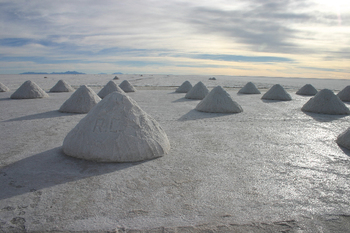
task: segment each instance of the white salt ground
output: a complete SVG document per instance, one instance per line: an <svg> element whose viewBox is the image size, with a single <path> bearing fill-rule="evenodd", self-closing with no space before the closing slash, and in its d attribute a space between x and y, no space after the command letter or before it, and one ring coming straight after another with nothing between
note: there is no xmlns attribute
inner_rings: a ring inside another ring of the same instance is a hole
<svg viewBox="0 0 350 233"><path fill-rule="evenodd" d="M178 87L175 91L175 92L182 93L186 93L192 89L192 84L188 81L184 81L186 82L183 82L181 86Z"/></svg>
<svg viewBox="0 0 350 233"><path fill-rule="evenodd" d="M316 88L310 84L305 84L304 86L299 89L296 93L296 94L301 95L313 96L317 94L317 92L318 92Z"/></svg>
<svg viewBox="0 0 350 233"><path fill-rule="evenodd" d="M190 89L185 96L185 98L190 99L200 100L204 99L204 98L209 92L208 88L200 81Z"/></svg>
<svg viewBox="0 0 350 233"><path fill-rule="evenodd" d="M136 90L136 89L128 80L124 80L119 86L124 92L135 92Z"/></svg>
<svg viewBox="0 0 350 233"><path fill-rule="evenodd" d="M150 116L141 109L134 100L124 94L113 92L96 105L68 134L65 138L62 147L65 154L78 158L102 162L134 162L152 159L160 157L169 152L170 146L167 136L159 124Z"/></svg>
<svg viewBox="0 0 350 233"><path fill-rule="evenodd" d="M254 83L250 82L248 82L245 86L238 91L238 93L243 94L261 94L261 93L257 88Z"/></svg>
<svg viewBox="0 0 350 233"><path fill-rule="evenodd" d="M67 82L63 80L59 80L56 84L56 85L51 88L50 91L51 92L72 92L76 90L70 86Z"/></svg>
<svg viewBox="0 0 350 233"><path fill-rule="evenodd" d="M44 91L35 83L29 80L25 82L11 95L12 100L13 99L29 99L42 98L49 97L49 95Z"/></svg>
<svg viewBox="0 0 350 233"><path fill-rule="evenodd" d="M350 86L346 86L345 88L340 91L337 95L342 101L346 102L350 102Z"/></svg>
<svg viewBox="0 0 350 233"><path fill-rule="evenodd" d="M77 89L71 96L70 98L65 101L59 109L60 112L73 113L88 113L101 99L93 90L85 85L83 85Z"/></svg>
<svg viewBox="0 0 350 233"><path fill-rule="evenodd" d="M109 94L116 91L119 93L125 94L125 92L113 81L109 81L98 93L97 95L101 98L103 99L105 97Z"/></svg>
<svg viewBox="0 0 350 233"><path fill-rule="evenodd" d="M106 231L163 232L308 232L348 232L350 221L349 173L350 169L350 152L334 141L349 125L350 115L305 114L299 109L310 98L294 94L304 84L312 82L317 89L329 88L340 91L348 84L348 80L315 80L291 78L219 76L214 86L221 85L242 106L244 112L237 114L204 113L194 110L199 101L191 101L174 92L178 84L188 80L194 83L202 80L206 81L211 76L171 75L120 75L121 79L129 79L139 90L128 94L143 110L156 119L165 131L171 144L171 149L167 155L143 162L125 163L99 163L73 158L62 153L62 143L65 137L85 115L60 113L56 110L70 97L71 93L51 93L49 98L14 101L9 98L13 91L0 93L0 198L0 232L102 232ZM51 75L45 80L42 75L0 75L0 81L14 91L26 80L30 78L47 91L60 79L68 80L74 88L87 83L96 93L116 75ZM275 83L281 83L291 94L293 101L262 102L259 95L237 95L237 91L246 84L248 79L256 84L263 94Z"/></svg>
<svg viewBox="0 0 350 233"><path fill-rule="evenodd" d="M6 86L0 82L0 92L6 92L11 90Z"/></svg>
<svg viewBox="0 0 350 233"><path fill-rule="evenodd" d="M261 99L270 100L275 100L288 101L292 99L291 97L280 84L276 84L270 88L262 97Z"/></svg>
<svg viewBox="0 0 350 233"><path fill-rule="evenodd" d="M195 109L199 111L213 113L239 113L243 111L242 107L236 102L232 99L232 98L221 86L217 86L197 105Z"/></svg>
<svg viewBox="0 0 350 233"><path fill-rule="evenodd" d="M302 110L308 112L327 114L342 115L346 115L350 114L350 112L348 108L339 98L339 97L334 94L332 90L326 89L322 89L324 90L319 91L316 95L303 105Z"/></svg>

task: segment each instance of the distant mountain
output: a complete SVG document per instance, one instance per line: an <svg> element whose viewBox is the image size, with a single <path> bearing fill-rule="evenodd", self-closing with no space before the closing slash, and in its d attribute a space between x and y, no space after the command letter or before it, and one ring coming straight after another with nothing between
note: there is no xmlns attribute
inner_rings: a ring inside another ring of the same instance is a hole
<svg viewBox="0 0 350 233"><path fill-rule="evenodd" d="M65 72L54 72L50 73L44 72L29 72L19 73L22 74L86 74L84 73L83 73L75 71L67 71Z"/></svg>
<svg viewBox="0 0 350 233"><path fill-rule="evenodd" d="M115 72L117 73L112 73L115 74L124 74L120 72Z"/></svg>

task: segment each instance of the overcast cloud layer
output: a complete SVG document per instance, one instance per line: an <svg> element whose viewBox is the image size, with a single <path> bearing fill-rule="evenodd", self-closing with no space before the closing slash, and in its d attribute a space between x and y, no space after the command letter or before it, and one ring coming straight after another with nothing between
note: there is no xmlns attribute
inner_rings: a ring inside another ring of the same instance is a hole
<svg viewBox="0 0 350 233"><path fill-rule="evenodd" d="M168 0L170 1L147 0L119 1L110 0L92 1L0 1L0 73L19 73L27 71L38 71L47 72L73 70L88 73L112 73L116 72L131 73L198 74L212 74L283 76L334 78L350 78L350 2L346 0L323 0L315 1L299 0L195 1Z"/></svg>

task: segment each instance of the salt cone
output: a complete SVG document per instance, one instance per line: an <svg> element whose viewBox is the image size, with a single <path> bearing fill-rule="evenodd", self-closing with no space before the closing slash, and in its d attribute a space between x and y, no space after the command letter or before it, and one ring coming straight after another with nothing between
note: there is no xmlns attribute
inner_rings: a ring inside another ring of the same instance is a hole
<svg viewBox="0 0 350 233"><path fill-rule="evenodd" d="M312 98L306 103L304 105L301 110L303 111L317 113L325 114L340 115L346 115L350 114L349 110L341 100L331 90L327 89L324 89L320 91Z"/></svg>
<svg viewBox="0 0 350 233"><path fill-rule="evenodd" d="M73 92L75 89L71 87L68 83L63 80L59 80L56 84L56 85L51 88L50 91L51 92Z"/></svg>
<svg viewBox="0 0 350 233"><path fill-rule="evenodd" d="M49 97L49 95L44 91L35 83L29 80L25 82L11 95L11 97L9 98L16 99L29 99L42 98Z"/></svg>
<svg viewBox="0 0 350 233"><path fill-rule="evenodd" d="M313 96L317 94L318 91L310 84L306 84L297 91L296 94L301 95Z"/></svg>
<svg viewBox="0 0 350 233"><path fill-rule="evenodd" d="M292 99L291 97L280 84L275 84L277 85L272 86L262 97L261 99L270 100L275 100L288 101Z"/></svg>
<svg viewBox="0 0 350 233"><path fill-rule="evenodd" d="M83 85L77 89L71 96L70 98L66 100L60 108L59 110L60 112L77 113L88 113L101 99L93 90L85 85Z"/></svg>
<svg viewBox="0 0 350 233"><path fill-rule="evenodd" d="M205 97L209 92L209 91L205 85L200 81L194 86L191 89L185 96L185 98L189 99L193 99L200 100L204 99Z"/></svg>
<svg viewBox="0 0 350 233"><path fill-rule="evenodd" d="M126 95L117 92L113 92L106 97L98 104L78 123L74 129L70 131L64 140L63 145L63 150L65 154L78 158L102 162L132 162L146 160L155 158L165 155L170 149L170 145L167 136L159 124L139 107L136 102Z"/></svg>
<svg viewBox="0 0 350 233"><path fill-rule="evenodd" d="M348 86L346 87L337 94L337 95L342 101L346 102L350 102L350 86Z"/></svg>
<svg viewBox="0 0 350 233"><path fill-rule="evenodd" d="M346 148L350 150L350 126L347 130L342 133L337 137L336 142L341 146Z"/></svg>
<svg viewBox="0 0 350 233"><path fill-rule="evenodd" d="M129 81L125 80L118 86L125 92L135 92L136 90L135 88Z"/></svg>
<svg viewBox="0 0 350 233"><path fill-rule="evenodd" d="M119 86L114 83L116 82L110 81L99 91L98 96L103 99L105 97L109 94L115 91L119 92L120 93L124 93L124 92Z"/></svg>
<svg viewBox="0 0 350 233"><path fill-rule="evenodd" d="M236 102L232 99L230 95L220 86L217 86L197 105L195 109L199 111L213 113L238 113L243 111L242 107Z"/></svg>
<svg viewBox="0 0 350 233"><path fill-rule="evenodd" d="M182 83L182 85L175 90L175 92L182 93L186 93L191 90L192 86L192 84L188 81L184 81L186 82Z"/></svg>
<svg viewBox="0 0 350 233"><path fill-rule="evenodd" d="M6 92L11 90L6 86L0 82L0 92Z"/></svg>
<svg viewBox="0 0 350 233"><path fill-rule="evenodd" d="M238 93L243 94L261 94L261 93L257 88L252 82L248 82L245 86L238 91Z"/></svg>

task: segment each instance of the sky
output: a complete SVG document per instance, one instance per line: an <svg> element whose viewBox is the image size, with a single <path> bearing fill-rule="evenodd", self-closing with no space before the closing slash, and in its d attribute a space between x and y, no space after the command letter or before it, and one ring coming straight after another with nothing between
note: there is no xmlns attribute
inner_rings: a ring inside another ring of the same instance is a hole
<svg viewBox="0 0 350 233"><path fill-rule="evenodd" d="M18 74L24 72L54 72L77 71L90 74L123 72L130 74L227 75L350 79L350 0L236 0L191 0L130 0L62 0L56 1L34 0L0 0L0 74Z"/></svg>

